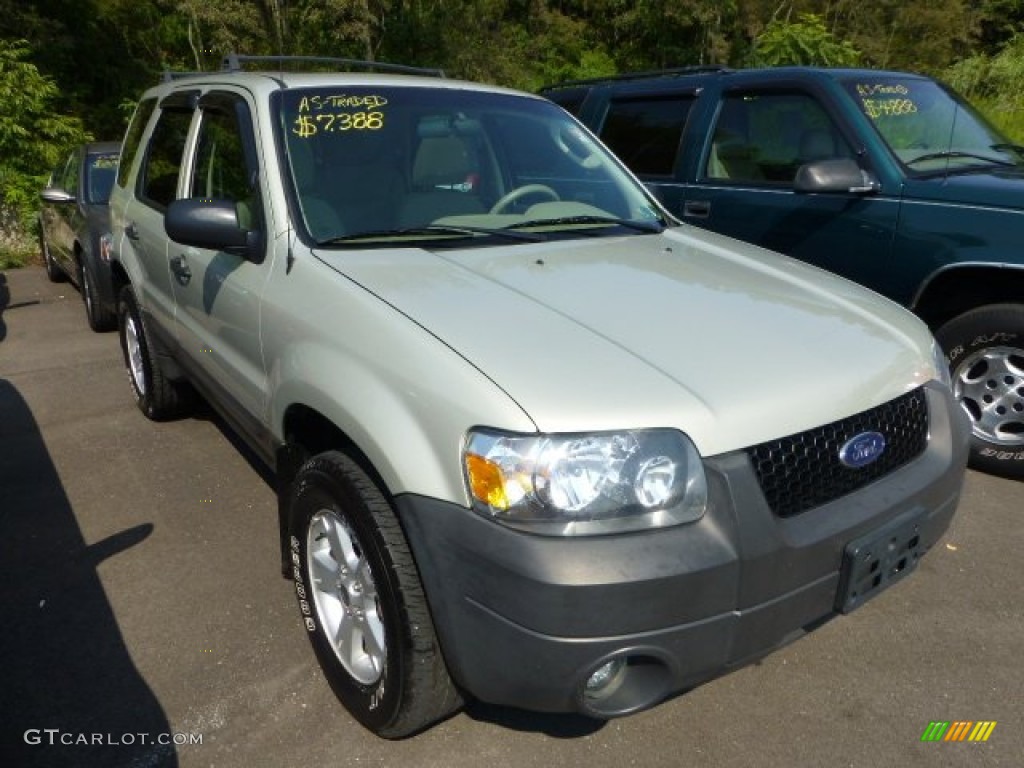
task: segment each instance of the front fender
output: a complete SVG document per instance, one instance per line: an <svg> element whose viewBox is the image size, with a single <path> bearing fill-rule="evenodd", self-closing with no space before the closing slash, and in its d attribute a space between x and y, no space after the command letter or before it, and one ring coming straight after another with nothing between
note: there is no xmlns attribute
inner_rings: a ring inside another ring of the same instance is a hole
<svg viewBox="0 0 1024 768"><path fill-rule="evenodd" d="M392 494L414 493L468 506L459 453L467 429L480 424L524 432L535 431L535 425L515 402L476 369L432 337L421 332L417 341L408 340L401 350L401 339L393 339L387 357L369 355L313 341L291 345L270 371L270 422L276 438L284 442L288 409L298 404L316 412L342 432L367 457Z"/></svg>

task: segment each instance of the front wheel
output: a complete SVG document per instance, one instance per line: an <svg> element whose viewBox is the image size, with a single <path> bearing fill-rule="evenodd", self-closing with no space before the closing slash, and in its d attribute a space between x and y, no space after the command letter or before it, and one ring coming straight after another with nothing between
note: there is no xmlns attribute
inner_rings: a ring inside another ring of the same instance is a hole
<svg viewBox="0 0 1024 768"><path fill-rule="evenodd" d="M1024 479L1024 305L1005 304L982 307L960 315L938 329L936 337L946 354L950 365L954 394L972 424L970 463L973 468L1010 478Z"/></svg>
<svg viewBox="0 0 1024 768"><path fill-rule="evenodd" d="M411 735L455 711L462 702L447 672L414 560L393 509L382 491L356 463L342 453L330 451L311 458L299 471L288 500L294 585L302 618L317 658L334 692L353 717L378 736L395 739Z"/></svg>

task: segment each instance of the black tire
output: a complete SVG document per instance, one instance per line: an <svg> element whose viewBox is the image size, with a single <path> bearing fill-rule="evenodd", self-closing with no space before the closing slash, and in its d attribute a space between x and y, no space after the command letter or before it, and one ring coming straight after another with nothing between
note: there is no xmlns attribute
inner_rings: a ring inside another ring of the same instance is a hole
<svg viewBox="0 0 1024 768"><path fill-rule="evenodd" d="M417 569L399 522L383 492L358 465L342 453L330 451L314 456L301 467L288 498L293 579L302 619L319 662L335 694L356 720L381 737L394 739L412 735L460 708L462 701L447 672ZM349 644L344 662L331 638L345 638Z"/></svg>
<svg viewBox="0 0 1024 768"><path fill-rule="evenodd" d="M47 277L51 282L58 283L67 281L67 276L51 255L47 244L44 237L40 235L40 247Z"/></svg>
<svg viewBox="0 0 1024 768"><path fill-rule="evenodd" d="M100 302L97 294L95 281L90 268L83 262L80 266L80 277L79 284L88 322L91 329L96 332L104 332L112 330L117 327L118 319L117 314L109 309Z"/></svg>
<svg viewBox="0 0 1024 768"><path fill-rule="evenodd" d="M970 419L972 427L970 465L978 470L1013 479L1024 479L1024 305L1004 304L982 307L960 315L939 328L935 336L947 356L953 379L954 393Z"/></svg>
<svg viewBox="0 0 1024 768"><path fill-rule="evenodd" d="M180 416L188 410L192 402L191 393L186 384L173 382L166 377L154 361L150 341L145 328L132 286L125 286L120 293L118 320L119 336L130 383L139 409L150 419L160 421Z"/></svg>

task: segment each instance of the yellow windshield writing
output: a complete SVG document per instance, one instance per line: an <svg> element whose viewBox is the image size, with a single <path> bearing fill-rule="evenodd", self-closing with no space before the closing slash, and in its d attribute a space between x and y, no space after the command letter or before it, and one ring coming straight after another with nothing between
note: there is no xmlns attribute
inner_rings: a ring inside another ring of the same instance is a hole
<svg viewBox="0 0 1024 768"><path fill-rule="evenodd" d="M351 131L375 131L384 128L385 116L383 109L388 102L386 97L374 94L356 95L342 93L330 95L314 95L302 97L298 105L298 113L292 124L292 133L301 138L309 138L322 134L340 134Z"/></svg>
<svg viewBox="0 0 1024 768"><path fill-rule="evenodd" d="M895 83L862 83L856 85L856 92L860 98L863 110L871 118L900 116L914 114L918 112L917 104L909 97L910 92L906 85Z"/></svg>

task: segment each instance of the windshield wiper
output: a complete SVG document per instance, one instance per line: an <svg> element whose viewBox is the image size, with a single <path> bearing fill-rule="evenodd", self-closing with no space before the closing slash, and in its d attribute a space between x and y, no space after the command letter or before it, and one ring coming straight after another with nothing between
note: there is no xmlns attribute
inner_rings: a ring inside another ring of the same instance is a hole
<svg viewBox="0 0 1024 768"><path fill-rule="evenodd" d="M1003 142L990 145L990 148L999 151L1004 151L1008 150L1016 152L1020 155L1024 156L1024 146L1018 144L1007 142Z"/></svg>
<svg viewBox="0 0 1024 768"><path fill-rule="evenodd" d="M660 233L666 227L659 221L639 221L610 217L591 215L579 215L555 218L524 221L510 225L505 229L520 229L535 226L581 225L592 224L617 225L646 233Z"/></svg>
<svg viewBox="0 0 1024 768"><path fill-rule="evenodd" d="M397 237L426 237L438 235L443 236L496 236L518 241L537 242L544 240L543 236L535 233L513 232L503 228L490 228L467 226L454 226L428 225L424 226L375 230L334 237L315 242L317 246L363 242L369 240L384 240Z"/></svg>
<svg viewBox="0 0 1024 768"><path fill-rule="evenodd" d="M974 153L961 151L948 150L936 152L927 153L904 162L908 166L925 161L938 159L961 158L968 158L980 160L996 165L1011 167L1015 165L1010 162L992 157Z"/></svg>

